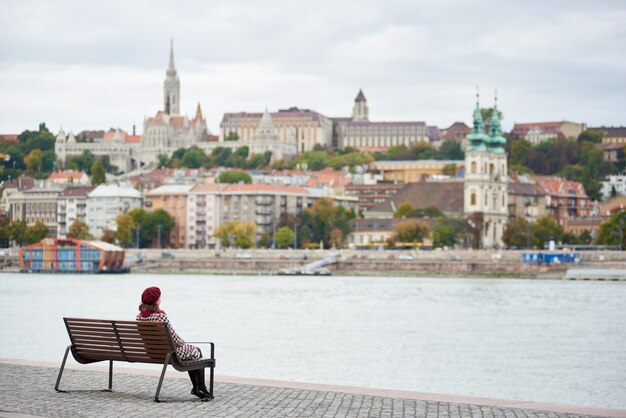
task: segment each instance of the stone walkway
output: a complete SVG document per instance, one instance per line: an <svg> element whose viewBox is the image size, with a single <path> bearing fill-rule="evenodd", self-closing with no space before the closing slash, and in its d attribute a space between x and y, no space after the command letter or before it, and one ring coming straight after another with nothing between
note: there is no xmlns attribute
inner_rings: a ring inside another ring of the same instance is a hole
<svg viewBox="0 0 626 418"><path fill-rule="evenodd" d="M113 393L96 390L107 387L108 377L106 372L89 369L80 365L76 368L66 368L60 387L69 393L58 393L53 390L59 368L1 362L0 367L0 417L20 417L27 416L50 417L135 417L158 416L211 417L440 417L454 418L461 417L475 418L484 417L526 418L541 417L552 418L593 416L574 412L547 412L537 410L417 399L373 395L374 390L364 388L362 393L283 387L279 385L266 386L218 381L215 386L215 400L204 402L189 394L190 384L185 374L166 378L160 396L166 403L154 403L153 399L158 380L155 372L140 371L128 373L128 369L113 372ZM604 416L601 409L595 409L599 416L626 417L626 410L604 410L610 413ZM390 391L379 391L386 395Z"/></svg>

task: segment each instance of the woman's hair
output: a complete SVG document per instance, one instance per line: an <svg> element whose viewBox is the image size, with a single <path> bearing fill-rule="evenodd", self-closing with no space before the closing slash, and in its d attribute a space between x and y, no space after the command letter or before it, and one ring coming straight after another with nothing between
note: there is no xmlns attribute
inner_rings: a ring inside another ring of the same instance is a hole
<svg viewBox="0 0 626 418"><path fill-rule="evenodd" d="M143 310L144 309L154 313L158 312L159 308L159 307L156 303L154 304L143 304L143 303L139 305L139 310Z"/></svg>

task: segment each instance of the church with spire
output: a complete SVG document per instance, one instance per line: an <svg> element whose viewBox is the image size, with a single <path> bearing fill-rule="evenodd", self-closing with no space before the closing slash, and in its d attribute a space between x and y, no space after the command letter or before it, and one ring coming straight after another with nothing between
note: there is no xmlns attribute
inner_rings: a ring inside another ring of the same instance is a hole
<svg viewBox="0 0 626 418"><path fill-rule="evenodd" d="M206 121L202 114L200 103L197 104L195 115L191 119L187 116L180 115L180 105L181 101L180 88L180 80L174 62L173 42L171 41L168 67L163 85L163 109L158 111L154 117L145 118L144 123L143 136L141 141L140 154L136 156L140 161L140 166L156 161L161 154L170 155L178 148L187 148L207 141L209 134Z"/></svg>
<svg viewBox="0 0 626 418"><path fill-rule="evenodd" d="M485 125L479 103L479 96L477 92L476 103L473 118L473 128L466 138L469 144L465 154L464 205L464 214L470 217L470 221L475 223L472 227L481 229L481 248L488 248L502 247L503 243L502 238L508 217L508 195L507 188L508 184L507 155L504 147L507 141L502 135L500 117L496 94L494 107L489 124L489 130L485 133ZM473 214L483 214L478 216Z"/></svg>

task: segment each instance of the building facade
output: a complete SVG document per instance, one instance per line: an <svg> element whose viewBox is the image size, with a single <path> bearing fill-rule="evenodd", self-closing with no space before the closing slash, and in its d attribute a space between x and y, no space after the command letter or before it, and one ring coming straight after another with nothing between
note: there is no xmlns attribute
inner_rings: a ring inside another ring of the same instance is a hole
<svg viewBox="0 0 626 418"><path fill-rule="evenodd" d="M354 102L352 118L348 120L343 118L336 118L337 145L340 149L349 147L368 152L384 151L394 146L404 145L408 147L419 142L429 143L429 130L425 122L369 122L369 109L364 93L360 90Z"/></svg>
<svg viewBox="0 0 626 418"><path fill-rule="evenodd" d="M57 238L67 238L67 234L69 229L76 219L86 223L87 213L87 201L88 195L94 188L90 186L78 187L67 187L58 195L57 204L57 217L58 229Z"/></svg>
<svg viewBox="0 0 626 418"><path fill-rule="evenodd" d="M59 187L46 187L40 185L33 188L19 191L12 194L9 200L10 204L11 221L16 221L25 220L28 226L32 226L41 221L49 230L48 236L54 238L57 234L57 200L59 195L63 189Z"/></svg>
<svg viewBox="0 0 626 418"><path fill-rule="evenodd" d="M164 209L174 220L174 226L169 234L169 246L173 248L189 248L187 245L189 239L187 227L188 215L188 199L191 191L195 185L166 185L157 188L146 193L144 204L147 211L154 211L158 209Z"/></svg>
<svg viewBox="0 0 626 418"><path fill-rule="evenodd" d="M508 217L508 194L507 185L508 181L507 158L504 148L507 140L502 136L498 111L496 102L490 123L489 135L484 133L484 124L477 97L472 133L468 134L467 139L469 144L465 154L464 207L464 212L468 215L475 213L482 213L483 218L481 246L485 248L498 247L503 245L502 237Z"/></svg>
<svg viewBox="0 0 626 418"><path fill-rule="evenodd" d="M563 226L566 219L588 218L595 215L596 208L588 197L581 182L572 181L557 177L543 176L536 176L534 179L538 186L542 188L546 196L546 208L550 216L554 218L559 225Z"/></svg>
<svg viewBox="0 0 626 418"><path fill-rule="evenodd" d="M369 164L368 171L375 174L382 174L384 181L408 183L423 181L427 177L444 175L445 168L454 166L454 175L456 175L456 171L464 167L464 160L416 160L412 161L376 161Z"/></svg>
<svg viewBox="0 0 626 418"><path fill-rule="evenodd" d="M607 200L612 197L620 195L622 196L626 196L626 172L613 175L608 175L605 180L601 182L602 187L601 189L602 199Z"/></svg>
<svg viewBox="0 0 626 418"><path fill-rule="evenodd" d="M589 130L597 131L602 133L602 143L607 144L626 144L626 127L607 127L602 126L598 127L589 128Z"/></svg>
<svg viewBox="0 0 626 418"><path fill-rule="evenodd" d="M586 125L583 123L578 123L566 121L558 122L547 122L519 123L515 124L511 133L512 139L523 139L528 141L533 144L537 144L555 138L577 138L582 132L586 130Z"/></svg>
<svg viewBox="0 0 626 418"><path fill-rule="evenodd" d="M98 240L102 237L104 229L115 231L117 228L115 218L120 214L126 213L134 209L143 207L143 197L142 193L132 187L116 184L103 184L98 186L88 194L86 209L86 222L89 228L90 233Z"/></svg>
<svg viewBox="0 0 626 418"><path fill-rule="evenodd" d="M313 150L316 145L326 148L332 147L333 122L325 116L314 111L294 107L285 110L281 110L270 114L274 132L278 137L281 143L291 145L294 140L297 152L299 153ZM251 146L260 127L264 114L240 112L240 113L225 113L220 126L220 146L232 143L234 147L245 146ZM235 140L228 140L235 137Z"/></svg>

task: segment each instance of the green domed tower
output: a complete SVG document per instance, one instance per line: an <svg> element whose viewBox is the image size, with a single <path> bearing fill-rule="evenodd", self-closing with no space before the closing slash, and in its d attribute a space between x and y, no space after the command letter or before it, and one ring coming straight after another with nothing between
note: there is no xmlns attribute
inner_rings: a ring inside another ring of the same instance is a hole
<svg viewBox="0 0 626 418"><path fill-rule="evenodd" d="M497 92L494 98L495 102L493 111L491 119L489 137L489 143L490 151L496 153L501 154L505 153L506 138L502 136L501 130L500 113L497 106Z"/></svg>
<svg viewBox="0 0 626 418"><path fill-rule="evenodd" d="M487 144L489 141L489 136L485 134L484 129L484 123L481 112L479 102L479 95L477 91L476 98L476 106L473 117L473 128L471 132L466 137L469 143L467 151L487 151Z"/></svg>
<svg viewBox="0 0 626 418"><path fill-rule="evenodd" d="M484 132L484 124L477 95L476 108L474 112L474 126L471 132L466 137L469 143L465 154L464 203L464 210L466 217L477 212L482 214L483 222L481 226L481 248L497 248L503 245L502 237L508 217L508 195L507 156L505 150L506 140L501 133L500 115L497 106L497 97L490 123L489 135Z"/></svg>

